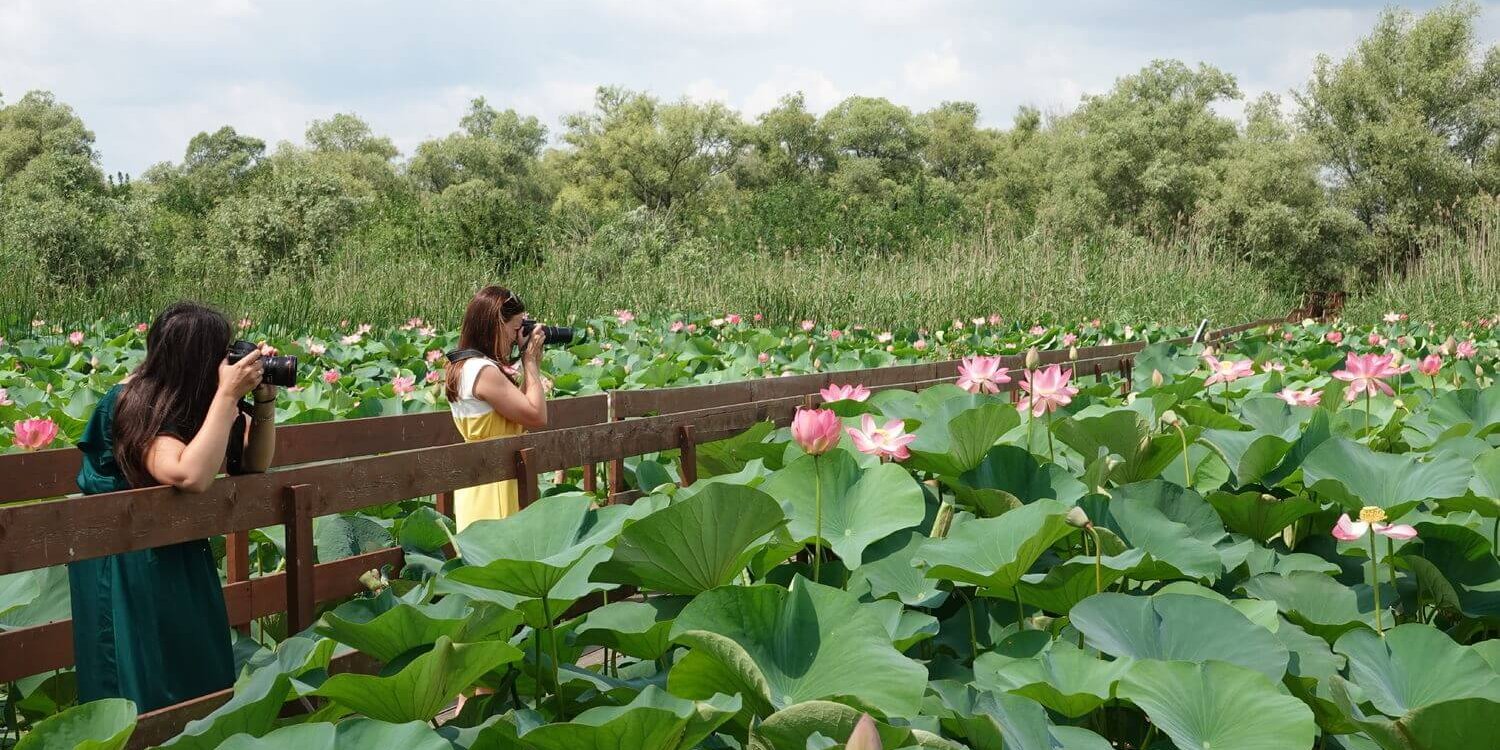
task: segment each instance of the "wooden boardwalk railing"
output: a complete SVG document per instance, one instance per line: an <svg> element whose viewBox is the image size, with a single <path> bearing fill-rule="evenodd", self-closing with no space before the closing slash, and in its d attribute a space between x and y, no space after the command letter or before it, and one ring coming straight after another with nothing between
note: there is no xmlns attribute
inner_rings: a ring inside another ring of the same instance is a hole
<svg viewBox="0 0 1500 750"><path fill-rule="evenodd" d="M242 626L259 617L286 611L290 632L302 631L314 621L317 603L340 600L360 591L359 573L386 565L402 567L402 550L389 548L342 560L316 563L311 537L314 518L495 481L518 479L524 506L537 500L539 473L610 462L609 500L628 500L617 470L624 458L673 449L683 450L683 483L695 480L695 445L733 436L763 421L787 426L797 407L816 403L818 390L831 382L913 390L956 379L956 360L873 369L647 391L625 391L549 402L551 423L546 430L476 443L461 444L446 412L278 427L276 465L266 473L220 478L204 493L189 494L165 487L0 505L0 575L224 534L229 545L225 594L231 625ZM64 621L0 633L0 683L72 665L71 622ZM67 449L0 457L0 501L70 493L79 460L76 450ZM1120 376L1127 392L1134 357L1144 342L1078 349L1076 360L1063 350L1040 352L1042 363L1070 362L1079 376ZM133 744L163 741L229 698L227 691L144 715ZM245 537L248 530L275 525L286 526L286 571L249 580ZM1211 333L1216 338L1282 321L1271 318ZM1021 369L1025 355L1004 357L1004 366ZM339 668L359 668L358 655L340 661Z"/></svg>

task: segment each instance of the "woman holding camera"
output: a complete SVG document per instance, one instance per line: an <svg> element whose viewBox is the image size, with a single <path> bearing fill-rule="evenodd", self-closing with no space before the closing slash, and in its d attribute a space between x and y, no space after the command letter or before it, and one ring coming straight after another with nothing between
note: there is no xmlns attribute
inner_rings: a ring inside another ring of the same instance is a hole
<svg viewBox="0 0 1500 750"><path fill-rule="evenodd" d="M77 477L80 490L89 495L168 484L188 493L208 490L224 461L242 397L253 392L254 401L240 462L240 471L261 472L269 466L274 445L275 387L261 384L262 366L258 350L231 364L225 354L231 342L231 324L217 311L195 303L176 303L158 315L148 330L146 358L129 376L100 399L78 445L85 459ZM230 687L235 679L226 611L217 566L207 539L69 563L69 572L79 702L117 696L133 700L141 713Z"/></svg>
<svg viewBox="0 0 1500 750"><path fill-rule="evenodd" d="M539 370L544 337L541 325L523 339L521 331L526 305L508 289L488 285L473 296L464 313L459 342L460 351L475 355L457 359L451 356L446 368L445 391L455 423L465 442L518 435L528 428L541 428L547 424L546 383ZM503 518L519 512L519 492L514 479L456 490L455 494L455 519L458 530L477 520ZM511 351L518 345L522 348L519 374L511 361Z"/></svg>

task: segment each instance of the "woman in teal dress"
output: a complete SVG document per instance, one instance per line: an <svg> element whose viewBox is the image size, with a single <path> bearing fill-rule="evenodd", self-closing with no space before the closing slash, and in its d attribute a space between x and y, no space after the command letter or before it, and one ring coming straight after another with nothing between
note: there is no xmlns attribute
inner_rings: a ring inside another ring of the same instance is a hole
<svg viewBox="0 0 1500 750"><path fill-rule="evenodd" d="M255 400L241 461L242 471L262 471L269 465L274 438L274 387L262 384L258 351L231 365L226 358L232 328L221 313L200 304L178 302L159 314L148 331L146 357L141 365L99 401L79 443L84 459L78 478L79 490L88 495L166 484L191 493L207 490L223 463L241 399L253 391ZM69 563L79 701L116 697L131 699L142 713L230 687L234 674L227 616L217 567L207 539Z"/></svg>

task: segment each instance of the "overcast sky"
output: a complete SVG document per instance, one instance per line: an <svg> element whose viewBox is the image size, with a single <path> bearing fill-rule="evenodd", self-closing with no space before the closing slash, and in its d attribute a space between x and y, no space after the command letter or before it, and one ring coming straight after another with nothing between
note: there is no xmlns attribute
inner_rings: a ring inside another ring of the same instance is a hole
<svg viewBox="0 0 1500 750"><path fill-rule="evenodd" d="M342 111L356 112L408 153L420 140L449 133L470 99L483 94L495 106L537 115L556 135L560 115L590 106L595 85L618 84L672 98L720 99L751 117L799 89L818 112L851 94L884 96L919 110L955 98L979 103L986 124L1008 128L1019 104L1064 111L1156 57L1214 64L1234 74L1248 96L1267 90L1283 93L1304 83L1319 51L1339 56L1370 29L1383 3L1347 0L1230 2L1218 0L596 0L495 3L455 0L0 0L0 95L12 102L29 89L48 89L76 109L95 134L105 169L139 173L155 162L179 159L193 134L226 124L272 143L285 139L300 141L308 121ZM1500 10L1487 3L1480 30L1486 44L1500 36ZM1436 4L1425 0L1403 4L1419 10Z"/></svg>

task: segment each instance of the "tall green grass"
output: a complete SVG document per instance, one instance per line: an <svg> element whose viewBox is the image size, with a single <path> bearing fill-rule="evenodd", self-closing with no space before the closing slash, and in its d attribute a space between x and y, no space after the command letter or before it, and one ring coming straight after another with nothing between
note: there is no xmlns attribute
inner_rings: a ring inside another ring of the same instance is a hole
<svg viewBox="0 0 1500 750"><path fill-rule="evenodd" d="M552 249L542 264L510 269L502 279L485 259L412 254L395 257L351 244L325 263L302 272L279 272L253 277L221 271L191 273L166 269L128 273L92 289L61 287L21 273L0 281L0 315L13 324L35 318L66 321L121 315L144 321L172 299L194 298L218 305L231 315L294 327L348 320L388 325L416 316L447 323L456 321L472 291L487 283L502 283L519 291L536 317L560 320L626 308L645 313L764 313L769 320L810 319L877 326L940 325L956 317L998 314L1015 321L1072 321L1096 317L1177 322L1209 317L1227 322L1286 313L1293 300L1257 282L1255 269L1192 249L1162 248L1125 236L1081 244L1058 244L1043 236L991 235L958 242L934 242L898 253L876 254L848 250L783 254L723 250L698 240L651 248L590 243Z"/></svg>
<svg viewBox="0 0 1500 750"><path fill-rule="evenodd" d="M1485 208L1471 213L1469 218L1443 227L1424 241L1420 257L1406 267L1390 267L1376 283L1353 298L1345 309L1346 318L1363 321L1375 321L1386 311L1402 312L1416 319L1447 323L1500 316L1500 249L1494 245L1500 238L1500 204L1491 200Z"/></svg>

